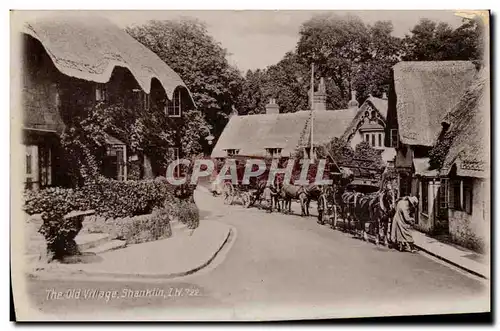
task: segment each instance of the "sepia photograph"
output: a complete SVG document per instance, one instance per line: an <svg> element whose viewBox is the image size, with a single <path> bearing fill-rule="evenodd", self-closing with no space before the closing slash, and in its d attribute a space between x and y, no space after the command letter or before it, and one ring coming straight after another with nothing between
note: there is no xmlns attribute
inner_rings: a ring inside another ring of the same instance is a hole
<svg viewBox="0 0 500 331"><path fill-rule="evenodd" d="M307 321L471 314L491 318L491 151L490 14L489 10L442 10L10 10L10 278L15 321Z"/></svg>

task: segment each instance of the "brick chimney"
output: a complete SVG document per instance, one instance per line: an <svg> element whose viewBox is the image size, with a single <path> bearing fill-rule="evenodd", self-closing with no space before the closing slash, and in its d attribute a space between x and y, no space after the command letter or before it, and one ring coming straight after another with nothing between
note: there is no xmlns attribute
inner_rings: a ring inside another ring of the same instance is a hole
<svg viewBox="0 0 500 331"><path fill-rule="evenodd" d="M314 105L313 109L316 110L326 110L326 88L324 78L322 77L319 84L318 89L319 90L314 93Z"/></svg>
<svg viewBox="0 0 500 331"><path fill-rule="evenodd" d="M279 114L279 107L276 103L276 101L274 98L270 98L269 102L266 106L266 114Z"/></svg>
<svg viewBox="0 0 500 331"><path fill-rule="evenodd" d="M348 108L352 108L357 110L359 106L359 104L357 100L356 99L356 92L357 91L353 90L351 92L351 99L348 104Z"/></svg>

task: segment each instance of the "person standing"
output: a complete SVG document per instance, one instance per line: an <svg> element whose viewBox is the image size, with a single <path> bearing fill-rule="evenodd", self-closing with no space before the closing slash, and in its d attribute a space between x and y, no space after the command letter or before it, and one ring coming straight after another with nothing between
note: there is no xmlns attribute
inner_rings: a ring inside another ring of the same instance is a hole
<svg viewBox="0 0 500 331"><path fill-rule="evenodd" d="M397 202L391 230L391 240L393 247L396 246L401 251L406 251L415 252L414 241L411 233L411 229L415 222L415 213L418 203L418 199L413 196L408 197L404 197Z"/></svg>

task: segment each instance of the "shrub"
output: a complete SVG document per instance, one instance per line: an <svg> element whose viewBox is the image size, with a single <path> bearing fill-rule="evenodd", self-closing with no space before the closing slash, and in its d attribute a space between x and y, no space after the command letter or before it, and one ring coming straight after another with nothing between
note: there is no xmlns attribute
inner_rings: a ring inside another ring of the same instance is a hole
<svg viewBox="0 0 500 331"><path fill-rule="evenodd" d="M153 214L155 218L154 224L160 225L160 220L166 212L156 211L152 212L156 209L163 208L166 201L174 201L174 188L163 178L159 177L153 180L129 181L119 181L102 178L95 182L76 189L49 188L37 191L26 191L24 195L24 210L31 215L40 213L44 222L40 230L47 242L47 249L51 252L55 259L59 259L65 256L77 253L76 244L73 239L81 229L83 218L65 220L63 216L74 210L95 210L97 214L109 218L129 218L143 214ZM138 223L137 219L133 224Z"/></svg>
<svg viewBox="0 0 500 331"><path fill-rule="evenodd" d="M171 236L170 220L172 213L164 208L157 208L150 214L122 218L110 219L96 226L90 222L89 227L95 230L108 233L114 239L125 240L129 244L134 244L152 241L167 238Z"/></svg>
<svg viewBox="0 0 500 331"><path fill-rule="evenodd" d="M200 218L199 214L199 210L195 203L190 201L178 201L177 203L173 204L172 208L174 217L178 218L178 220L184 224L190 229L194 229L198 227Z"/></svg>

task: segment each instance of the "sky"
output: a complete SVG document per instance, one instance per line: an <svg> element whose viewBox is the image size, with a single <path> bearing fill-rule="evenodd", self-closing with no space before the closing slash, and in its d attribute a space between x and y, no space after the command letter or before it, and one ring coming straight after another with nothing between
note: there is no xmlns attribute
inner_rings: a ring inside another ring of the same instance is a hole
<svg viewBox="0 0 500 331"><path fill-rule="evenodd" d="M299 38L299 31L301 24L316 14L326 11L307 11L303 10L291 11L207 11L136 11L106 12L102 13L121 27L133 24L140 24L152 19L164 20L179 18L184 16L197 18L206 23L208 31L231 54L227 59L243 73L250 69L265 68L280 61L286 52L293 50ZM372 24L378 20L389 20L393 22L395 36L403 37L422 18L427 18L448 23L453 27L461 25L461 18L455 15L453 11L421 11L417 10L397 11L390 11L372 10L370 11L334 11L341 15L349 13L359 16L366 24Z"/></svg>
<svg viewBox="0 0 500 331"><path fill-rule="evenodd" d="M263 69L280 61L286 53L294 49L299 38L299 31L301 24L316 14L327 11L287 10L274 11L252 10L226 11L204 10L181 11L169 10L162 10L142 11L98 11L99 14L106 17L121 27L138 24L142 24L150 20L166 20L184 17L194 17L206 23L208 32L230 53L229 62L234 65L244 74L247 70ZM343 10L334 12L339 15L350 14L358 15L366 24L372 24L379 20L389 20L393 22L395 36L403 37L422 18L427 18L448 23L453 27L460 26L462 18L455 15L453 11L434 11L411 10L401 11L379 10L352 11Z"/></svg>

